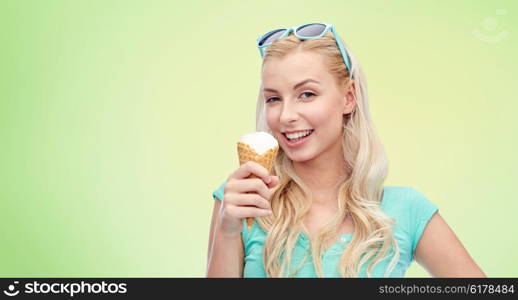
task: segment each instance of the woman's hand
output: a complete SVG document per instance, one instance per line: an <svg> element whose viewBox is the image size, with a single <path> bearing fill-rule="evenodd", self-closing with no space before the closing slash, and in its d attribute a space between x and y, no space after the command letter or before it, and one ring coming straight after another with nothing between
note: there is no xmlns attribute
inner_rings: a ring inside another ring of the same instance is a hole
<svg viewBox="0 0 518 300"><path fill-rule="evenodd" d="M225 235L230 236L239 235L242 230L242 219L252 217L252 218L269 216L272 212L269 200L272 192L270 189L276 186L279 181L278 177L269 175L268 170L256 162L250 161L241 166L229 176L224 189L224 197L219 216L219 232Z"/></svg>

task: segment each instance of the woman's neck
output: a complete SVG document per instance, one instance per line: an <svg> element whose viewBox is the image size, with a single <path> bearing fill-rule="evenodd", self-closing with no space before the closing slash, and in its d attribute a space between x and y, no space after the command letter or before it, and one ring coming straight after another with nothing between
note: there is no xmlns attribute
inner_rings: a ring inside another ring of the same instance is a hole
<svg viewBox="0 0 518 300"><path fill-rule="evenodd" d="M346 177L345 166L345 162L342 156L335 155L336 159L330 159L326 157L322 157L313 160L300 163L296 162L293 162L294 169L297 174L311 190L315 198L314 200L321 203L331 201L335 201L336 191L338 183L343 181Z"/></svg>

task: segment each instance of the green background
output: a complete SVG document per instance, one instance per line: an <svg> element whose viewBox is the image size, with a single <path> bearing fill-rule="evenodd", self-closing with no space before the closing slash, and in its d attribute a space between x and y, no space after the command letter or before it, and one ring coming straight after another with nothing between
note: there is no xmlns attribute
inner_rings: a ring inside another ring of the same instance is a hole
<svg viewBox="0 0 518 300"><path fill-rule="evenodd" d="M261 62L255 43L257 36L271 29L317 21L332 23L364 67L368 82L372 115L389 157L389 175L385 185L413 186L435 203L477 263L491 277L518 276L517 196L517 102L518 4L513 1L232 1L0 1L0 277L74 276L155 277L202 277L205 273L209 224L213 203L211 193L238 165L235 143L242 134L253 131ZM406 276L427 277L426 271L414 262Z"/></svg>

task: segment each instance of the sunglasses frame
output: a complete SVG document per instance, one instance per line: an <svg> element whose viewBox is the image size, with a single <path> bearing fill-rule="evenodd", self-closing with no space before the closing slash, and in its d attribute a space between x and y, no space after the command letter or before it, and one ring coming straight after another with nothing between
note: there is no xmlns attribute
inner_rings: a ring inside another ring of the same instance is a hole
<svg viewBox="0 0 518 300"><path fill-rule="evenodd" d="M257 45L260 52L261 57L263 58L265 49L269 46L274 42L288 36L292 31L295 36L301 40L308 40L320 38L324 36L327 32L331 31L334 37L338 47L340 51L346 67L352 78L351 65L350 59L341 40L338 36L335 28L332 24L320 23L310 23L292 27L282 28L272 30L260 36L257 40ZM307 26L315 24L325 25L325 28L321 34L317 36L313 37L304 37L297 34L297 31ZM277 32L281 31L284 30L284 33L275 40L267 44L259 45L259 44L265 37Z"/></svg>

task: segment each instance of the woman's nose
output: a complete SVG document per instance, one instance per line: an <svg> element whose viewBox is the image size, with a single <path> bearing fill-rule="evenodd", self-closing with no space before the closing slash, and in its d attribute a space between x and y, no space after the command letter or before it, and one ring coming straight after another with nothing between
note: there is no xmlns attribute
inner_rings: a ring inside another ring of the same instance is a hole
<svg viewBox="0 0 518 300"><path fill-rule="evenodd" d="M290 103L290 101L284 101L282 109L280 116L280 122L284 124L288 124L293 122L297 120L298 118L298 114L296 110L296 108L294 104Z"/></svg>

